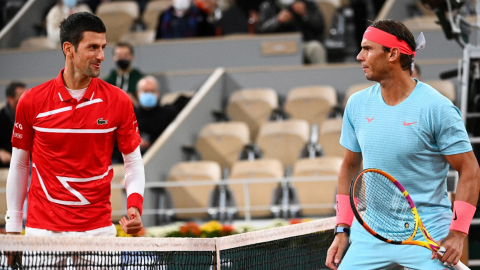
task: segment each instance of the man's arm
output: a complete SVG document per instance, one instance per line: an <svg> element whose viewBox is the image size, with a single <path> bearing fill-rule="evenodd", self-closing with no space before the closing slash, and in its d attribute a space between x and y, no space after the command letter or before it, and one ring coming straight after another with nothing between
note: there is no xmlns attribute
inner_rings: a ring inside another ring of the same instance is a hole
<svg viewBox="0 0 480 270"><path fill-rule="evenodd" d="M361 153L354 152L346 149L345 156L341 165L339 174L338 179L337 193L340 195L349 195L349 188L352 180L355 176L361 169L362 157ZM332 269L338 269L338 265L340 264L342 257L348 245L349 241L349 237L344 233L338 233L335 238L327 253L326 266ZM350 224L340 223L339 222L338 226L345 227L350 227ZM338 203L337 208L338 210Z"/></svg>
<svg viewBox="0 0 480 270"><path fill-rule="evenodd" d="M455 198L457 202L467 203L473 207L476 207L479 194L480 184L480 170L475 156L472 151L453 155L446 155L445 157L447 161L459 174L459 178L456 190L456 194ZM465 232L461 232L450 228L449 235L438 243L447 249L443 257L437 254L437 258L442 262L446 262L454 265L458 263L462 253L464 241L467 235ZM471 223L471 217L456 216L459 219L465 218L465 222Z"/></svg>
<svg viewBox="0 0 480 270"><path fill-rule="evenodd" d="M143 162L140 152L140 148L138 146L132 153L124 155L125 173L125 187L127 195L127 212L128 220L125 216L120 220L120 224L125 233L129 234L138 233L143 227L141 219L145 181L145 176Z"/></svg>
<svg viewBox="0 0 480 270"><path fill-rule="evenodd" d="M10 234L18 234L22 232L23 211L23 207L27 191L29 170L30 152L20 149L14 147L12 150L12 157L9 171L7 179L6 190L7 207L6 220L6 231Z"/></svg>

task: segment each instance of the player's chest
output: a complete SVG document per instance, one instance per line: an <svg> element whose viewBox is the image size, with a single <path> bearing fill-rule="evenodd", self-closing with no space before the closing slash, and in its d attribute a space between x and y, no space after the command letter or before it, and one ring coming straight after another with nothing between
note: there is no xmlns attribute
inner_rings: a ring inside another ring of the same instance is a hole
<svg viewBox="0 0 480 270"><path fill-rule="evenodd" d="M374 109L367 109L358 114L355 119L355 131L360 144L363 149L369 149L374 148L378 150L384 149L387 150L416 148L420 139L426 134L422 121L421 110L414 109L406 110L396 109L379 111Z"/></svg>
<svg viewBox="0 0 480 270"><path fill-rule="evenodd" d="M101 99L95 99L93 100L79 103L75 102L65 102L53 104L44 107L37 111L33 123L34 126L43 128L58 129L103 129L115 127L117 122L116 116L119 112L115 113L118 109Z"/></svg>

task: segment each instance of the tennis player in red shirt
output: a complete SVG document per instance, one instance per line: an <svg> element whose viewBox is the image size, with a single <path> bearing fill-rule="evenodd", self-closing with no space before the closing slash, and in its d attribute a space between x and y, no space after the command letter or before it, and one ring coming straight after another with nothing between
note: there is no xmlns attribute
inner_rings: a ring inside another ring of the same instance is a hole
<svg viewBox="0 0 480 270"><path fill-rule="evenodd" d="M111 210L110 198L113 173L111 162L112 152L115 140L124 157L125 165L125 186L127 194L127 216L119 220L123 230L129 234L139 232L143 227L141 219L145 180L143 164L139 148L140 138L132 103L124 91L97 78L99 74L106 44L106 30L102 21L95 15L88 13L74 13L60 24L60 34L63 52L65 56L65 67L56 78L29 90L24 94L18 103L12 141L13 148L12 159L7 182L7 200L6 229L8 233L20 233L22 229L23 205L27 191L29 170L31 164L32 172L28 201L26 235L46 236L53 235L116 236L116 231L111 219Z"/></svg>

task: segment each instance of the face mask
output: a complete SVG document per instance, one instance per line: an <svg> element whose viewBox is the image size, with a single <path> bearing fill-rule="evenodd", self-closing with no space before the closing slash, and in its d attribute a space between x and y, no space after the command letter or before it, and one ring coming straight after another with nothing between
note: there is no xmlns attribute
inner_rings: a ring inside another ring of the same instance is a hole
<svg viewBox="0 0 480 270"><path fill-rule="evenodd" d="M191 0L174 0L173 2L173 6L175 10L179 11L183 11L188 9L189 8L191 4Z"/></svg>
<svg viewBox="0 0 480 270"><path fill-rule="evenodd" d="M295 0L279 0L281 4L285 6L289 6L295 2Z"/></svg>
<svg viewBox="0 0 480 270"><path fill-rule="evenodd" d="M127 70L130 65L130 60L122 59L123 60L118 60L116 63L117 66L122 70Z"/></svg>
<svg viewBox="0 0 480 270"><path fill-rule="evenodd" d="M139 95L139 102L142 107L147 108L152 108L156 106L158 101L157 96L156 94L149 92L144 92Z"/></svg>
<svg viewBox="0 0 480 270"><path fill-rule="evenodd" d="M70 8L72 8L76 6L77 4L77 0L62 0L62 3L66 6Z"/></svg>

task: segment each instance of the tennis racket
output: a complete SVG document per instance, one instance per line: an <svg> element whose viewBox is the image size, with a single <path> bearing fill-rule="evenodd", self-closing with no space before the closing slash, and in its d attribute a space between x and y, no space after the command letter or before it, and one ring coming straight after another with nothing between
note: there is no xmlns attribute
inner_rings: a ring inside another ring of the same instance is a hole
<svg viewBox="0 0 480 270"><path fill-rule="evenodd" d="M351 184L350 189L350 204L356 218L361 225L371 234L382 241L393 244L402 245L418 245L429 249L442 255L445 253L445 248L440 246L430 235L424 226L412 199L403 186L393 177L387 173L378 169L365 169L356 175ZM460 260L454 268L460 270L470 270ZM422 233L425 241L413 240L418 230Z"/></svg>

